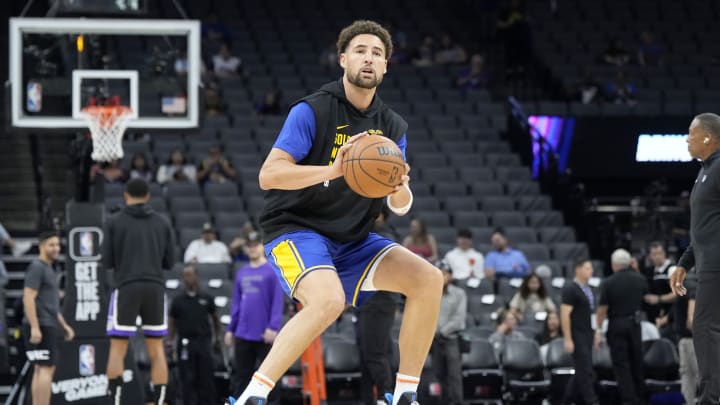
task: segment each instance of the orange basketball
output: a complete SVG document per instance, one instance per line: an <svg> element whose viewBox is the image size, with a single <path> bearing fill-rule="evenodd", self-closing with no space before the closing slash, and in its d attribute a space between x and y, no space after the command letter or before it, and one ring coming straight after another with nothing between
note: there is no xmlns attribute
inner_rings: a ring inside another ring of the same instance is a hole
<svg viewBox="0 0 720 405"><path fill-rule="evenodd" d="M386 196L394 191L394 187L402 183L401 177L405 174L405 164L401 150L391 139L378 135L368 135L354 142L347 154L343 163L343 173L345 180L351 189L361 196L369 198L378 198Z"/></svg>

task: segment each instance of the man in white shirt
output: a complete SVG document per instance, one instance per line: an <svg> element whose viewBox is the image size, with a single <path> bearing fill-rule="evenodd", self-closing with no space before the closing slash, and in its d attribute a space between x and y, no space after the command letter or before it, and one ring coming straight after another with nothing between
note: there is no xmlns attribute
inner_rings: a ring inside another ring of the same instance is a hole
<svg viewBox="0 0 720 405"><path fill-rule="evenodd" d="M456 240L457 246L447 253L444 259L448 264L452 270L453 279L460 285L467 283L472 285L479 279L483 278L484 264L484 255L473 248L472 233L469 229L464 228L458 230ZM471 283L470 280L475 280Z"/></svg>
<svg viewBox="0 0 720 405"><path fill-rule="evenodd" d="M228 263L232 261L227 247L223 242L217 240L216 231L209 222L203 225L202 233L202 237L191 242L188 246L185 252L184 259L184 263Z"/></svg>
<svg viewBox="0 0 720 405"><path fill-rule="evenodd" d="M217 54L213 56L213 65L214 73L219 77L225 78L230 77L236 77L240 75L241 59L233 55L228 44L223 44Z"/></svg>

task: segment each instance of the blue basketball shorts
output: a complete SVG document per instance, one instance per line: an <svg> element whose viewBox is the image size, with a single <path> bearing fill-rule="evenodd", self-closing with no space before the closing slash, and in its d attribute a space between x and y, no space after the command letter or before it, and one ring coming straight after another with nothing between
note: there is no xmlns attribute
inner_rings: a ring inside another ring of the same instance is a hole
<svg viewBox="0 0 720 405"><path fill-rule="evenodd" d="M332 240L313 231L303 230L285 233L276 238L265 245L265 252L280 281L281 286L287 295L294 299L295 289L305 276L315 270L331 270L337 273L342 284L347 303L358 307L375 293L363 286L369 275L373 274L377 266L388 252L399 245L393 241L371 232L365 240L355 242L341 243Z"/></svg>

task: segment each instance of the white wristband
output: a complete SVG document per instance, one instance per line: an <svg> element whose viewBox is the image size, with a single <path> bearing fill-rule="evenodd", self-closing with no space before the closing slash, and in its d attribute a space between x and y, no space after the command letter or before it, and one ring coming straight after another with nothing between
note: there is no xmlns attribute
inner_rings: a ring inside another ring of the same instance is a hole
<svg viewBox="0 0 720 405"><path fill-rule="evenodd" d="M394 207L391 203L391 196L387 196L387 205L390 210L397 215L403 215L409 212L412 206L413 202L413 195L410 189L407 184L402 184L407 191L410 197L408 202L405 206L398 208Z"/></svg>

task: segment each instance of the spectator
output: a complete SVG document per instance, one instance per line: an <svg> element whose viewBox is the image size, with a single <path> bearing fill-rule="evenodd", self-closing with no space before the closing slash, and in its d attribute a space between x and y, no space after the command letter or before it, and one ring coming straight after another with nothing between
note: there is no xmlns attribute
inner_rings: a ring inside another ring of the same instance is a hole
<svg viewBox="0 0 720 405"><path fill-rule="evenodd" d="M650 244L648 257L650 265L643 270L648 281L650 295L645 302L650 305L646 309L648 319L652 321L665 316L670 313L674 301L676 297L672 292L669 283L669 270L673 263L667 256L664 244L658 241L655 241Z"/></svg>
<svg viewBox="0 0 720 405"><path fill-rule="evenodd" d="M545 319L542 331L536 335L535 339L541 347L546 345L554 339L563 337L563 332L560 324L560 320L559 315L555 312L549 312Z"/></svg>
<svg viewBox="0 0 720 405"><path fill-rule="evenodd" d="M530 266L524 254L520 251L509 247L508 242L503 230L496 228L491 237L491 242L493 250L487 254L485 262L485 277L491 278L500 277L525 277L529 272Z"/></svg>
<svg viewBox="0 0 720 405"><path fill-rule="evenodd" d="M250 263L238 270L236 276L231 307L231 320L224 337L225 344L229 347L234 345L236 378L231 388L233 392L243 391L253 374L255 368L268 352L281 326L284 301L284 297L279 280L265 256L260 234L256 232L248 234L245 253L250 259Z"/></svg>
<svg viewBox="0 0 720 405"><path fill-rule="evenodd" d="M579 398L584 404L598 405L598 399L593 387L594 375L592 363L592 347L600 343L600 334L593 334L592 323L592 312L596 307L594 295L588 283L593 274L592 261L585 259L580 259L574 264L575 277L572 283L566 283L562 289L561 318L561 326L564 333L564 347L566 352L572 355L575 373L568 382L562 403L577 403Z"/></svg>
<svg viewBox="0 0 720 405"><path fill-rule="evenodd" d="M511 300L509 304L510 309L521 322L524 318L525 314L530 313L534 314L540 312L551 313L556 311L556 307L552 300L548 295L544 284L541 278L535 274L529 274L523 281L518 291Z"/></svg>
<svg viewBox="0 0 720 405"><path fill-rule="evenodd" d="M504 40L506 59L506 70L509 76L523 74L532 55L532 40L529 23L525 14L523 5L520 0L511 0L509 6L504 11L500 13L500 17L497 23L499 34Z"/></svg>
<svg viewBox="0 0 720 405"><path fill-rule="evenodd" d="M496 353L502 353L505 343L509 339L522 339L527 337L522 333L514 329L517 324L517 319L511 310L503 310L498 314L497 321L497 325L496 330L488 339L495 349Z"/></svg>
<svg viewBox="0 0 720 405"><path fill-rule="evenodd" d="M322 52L320 56L319 61L320 65L328 69L336 69L339 67L337 46L333 41Z"/></svg>
<svg viewBox="0 0 720 405"><path fill-rule="evenodd" d="M453 41L450 35L445 34L441 37L440 46L435 53L435 63L440 65L457 64L464 63L467 59L467 53L463 47Z"/></svg>
<svg viewBox="0 0 720 405"><path fill-rule="evenodd" d="M220 93L216 87L212 86L208 86L205 90L205 107L207 115L211 116L224 115L227 109L225 104Z"/></svg>
<svg viewBox="0 0 720 405"><path fill-rule="evenodd" d="M231 261L227 246L222 242L217 240L217 235L215 230L209 222L203 225L201 238L192 241L188 246L184 255L184 263L230 263Z"/></svg>
<svg viewBox="0 0 720 405"><path fill-rule="evenodd" d="M247 244L247 238L250 233L257 231L251 221L247 221L243 226L240 231L239 235L234 238L231 242L229 248L230 253L235 263L248 261L249 259L245 253L245 248Z"/></svg>
<svg viewBox="0 0 720 405"><path fill-rule="evenodd" d="M607 47L604 51L602 57L603 62L609 65L620 67L625 66L630 61L630 56L628 52L621 41L616 38L612 38L609 42Z"/></svg>
<svg viewBox="0 0 720 405"><path fill-rule="evenodd" d="M600 287L600 300L596 310L596 333L599 334L603 322L607 317L608 321L606 337L610 351L616 380L618 384L618 390L623 403L634 404L642 400L644 395L643 354L641 340L641 331L639 313L644 297L648 291L647 280L640 274L630 268L631 256L629 252L623 249L616 249L611 256L611 265L613 272L611 276L604 280Z"/></svg>
<svg viewBox="0 0 720 405"><path fill-rule="evenodd" d="M420 218L412 218L410 225L410 234L404 238L403 244L407 249L421 257L431 262L433 262L438 259L438 255L437 244L434 236L428 233L425 223Z"/></svg>
<svg viewBox="0 0 720 405"><path fill-rule="evenodd" d="M212 43L228 43L232 40L229 28L219 20L216 13L210 13L205 21L202 25L202 34L203 40Z"/></svg>
<svg viewBox="0 0 720 405"><path fill-rule="evenodd" d="M402 39L396 42L389 62L391 65L404 64L402 65L411 63L412 57L412 52L408 44L406 39Z"/></svg>
<svg viewBox="0 0 720 405"><path fill-rule="evenodd" d="M220 145L214 145L210 147L208 157L202 161L198 168L197 175L197 181L200 183L204 183L208 181L214 183L222 183L234 180L237 175L236 171L224 155Z"/></svg>
<svg viewBox="0 0 720 405"><path fill-rule="evenodd" d="M489 83L489 76L485 68L484 57L478 53L471 56L470 66L461 72L456 82L458 88L466 91L469 90L483 89L488 87Z"/></svg>
<svg viewBox="0 0 720 405"><path fill-rule="evenodd" d="M452 270L453 279L460 285L465 285L471 278L476 280L483 278L484 262L484 255L473 248L472 232L468 229L464 228L457 231L456 246L445 255L444 259ZM477 286L477 280L470 283Z"/></svg>
<svg viewBox="0 0 720 405"><path fill-rule="evenodd" d="M588 72L584 76L584 77L581 81L577 86L575 92L577 100L583 104L590 104L595 103L601 101L601 87L597 80Z"/></svg>
<svg viewBox="0 0 720 405"><path fill-rule="evenodd" d="M148 162L147 158L144 153L138 152L132 157L129 173L129 179L140 178L144 180L149 183L153 182L154 176L154 171Z"/></svg>
<svg viewBox="0 0 720 405"><path fill-rule="evenodd" d="M187 266L183 272L183 279L184 289L183 293L176 296L172 301L169 313L169 328L168 341L172 343L176 350L182 391L183 403L190 405L215 403L213 351L213 344L219 348L220 324L217 309L214 303L214 297L199 289L197 270L191 266ZM218 339L213 343L213 338Z"/></svg>
<svg viewBox="0 0 720 405"><path fill-rule="evenodd" d="M606 87L606 97L608 101L617 104L622 104L635 105L635 97L636 87L627 81L625 75L622 71L618 71L616 77L613 82L609 83Z"/></svg>
<svg viewBox="0 0 720 405"><path fill-rule="evenodd" d="M94 179L99 175L104 179L106 183L124 183L127 178L126 172L122 169L121 160L117 159L112 161L95 164L91 170L91 178Z"/></svg>
<svg viewBox="0 0 720 405"><path fill-rule="evenodd" d="M234 55L231 50L229 43L225 42L221 46L218 53L213 58L213 70L216 76L220 78L227 78L240 77L242 73L241 69L242 65L240 58Z"/></svg>
<svg viewBox="0 0 720 405"><path fill-rule="evenodd" d="M158 183L163 184L174 182L189 182L194 183L196 180L197 174L195 166L188 163L185 154L179 149L174 149L171 153L169 158L165 164L161 165L159 169L158 168L157 179Z"/></svg>
<svg viewBox="0 0 720 405"><path fill-rule="evenodd" d="M645 66L659 66L663 64L664 48L661 43L659 43L651 32L647 31L643 31L641 34L640 43L637 56L639 64Z"/></svg>
<svg viewBox="0 0 720 405"><path fill-rule="evenodd" d="M434 56L435 46L433 37L430 35L426 35L423 40L421 44L416 50L412 59L412 64L418 67L423 67L432 66L434 62Z"/></svg>
<svg viewBox="0 0 720 405"><path fill-rule="evenodd" d="M432 345L432 358L433 370L442 386L443 404L458 405L462 403L463 394L462 375L462 365L459 341L459 332L465 329L465 324L467 308L467 298L464 290L452 284L453 276L452 268L443 260L436 266L443 272L444 280L444 287L436 333Z"/></svg>
<svg viewBox="0 0 720 405"><path fill-rule="evenodd" d="M260 115L280 115L282 112L281 99L281 95L280 91L276 90L272 90L265 93L262 103L261 101L256 107L256 112Z"/></svg>

